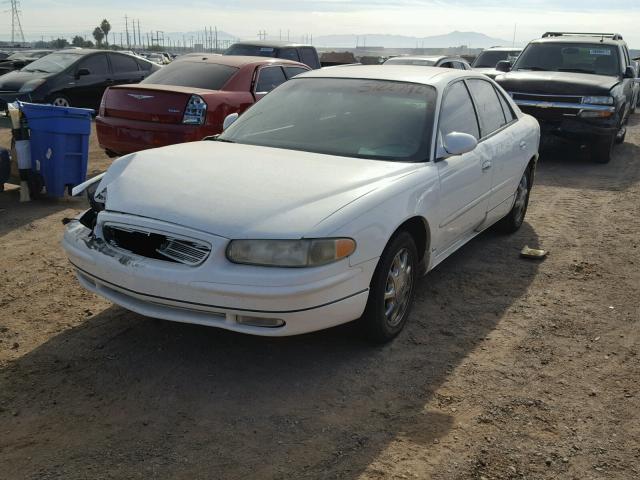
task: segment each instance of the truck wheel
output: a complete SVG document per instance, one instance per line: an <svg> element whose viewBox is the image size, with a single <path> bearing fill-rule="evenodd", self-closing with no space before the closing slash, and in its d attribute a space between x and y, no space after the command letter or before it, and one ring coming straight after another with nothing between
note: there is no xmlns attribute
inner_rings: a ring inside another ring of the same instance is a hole
<svg viewBox="0 0 640 480"><path fill-rule="evenodd" d="M595 140L592 146L592 157L596 163L603 163L601 164L609 163L612 157L613 152L613 148L616 140L616 135L615 134L605 137L601 137Z"/></svg>
<svg viewBox="0 0 640 480"><path fill-rule="evenodd" d="M381 256L370 285L369 296L365 311L360 320L361 326L368 338L377 343L385 343L391 340L400 333L406 323L413 301L418 260L417 249L411 235L407 231L402 231L391 239Z"/></svg>

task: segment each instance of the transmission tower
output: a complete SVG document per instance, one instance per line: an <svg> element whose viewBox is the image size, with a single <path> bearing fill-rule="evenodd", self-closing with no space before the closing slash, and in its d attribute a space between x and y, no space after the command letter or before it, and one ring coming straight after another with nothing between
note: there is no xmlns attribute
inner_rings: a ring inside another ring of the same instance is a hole
<svg viewBox="0 0 640 480"><path fill-rule="evenodd" d="M20 15L20 9L19 0L10 0L11 8L12 19L12 23L11 42L15 44L15 37L18 35L20 38L22 43L25 43L24 35L21 24Z"/></svg>

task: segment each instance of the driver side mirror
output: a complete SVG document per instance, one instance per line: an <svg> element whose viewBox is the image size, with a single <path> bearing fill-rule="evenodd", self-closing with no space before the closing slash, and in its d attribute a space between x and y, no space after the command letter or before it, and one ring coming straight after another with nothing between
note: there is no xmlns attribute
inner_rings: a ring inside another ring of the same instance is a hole
<svg viewBox="0 0 640 480"><path fill-rule="evenodd" d="M223 122L223 126L222 127L223 131L227 129L230 126L239 118L239 114L236 112L237 113L233 113L226 116Z"/></svg>
<svg viewBox="0 0 640 480"><path fill-rule="evenodd" d="M624 78L633 79L635 79L637 76L636 72L634 67L629 65L629 66L626 67L624 74Z"/></svg>
<svg viewBox="0 0 640 480"><path fill-rule="evenodd" d="M90 75L90 71L86 68L80 68L76 73L76 78L80 78L81 76L85 76Z"/></svg>
<svg viewBox="0 0 640 480"><path fill-rule="evenodd" d="M451 132L442 139L442 145L438 146L437 157L436 161L440 161L450 157L464 154L472 151L476 148L478 143L476 138L472 135L459 132Z"/></svg>
<svg viewBox="0 0 640 480"><path fill-rule="evenodd" d="M502 60L497 63L495 69L498 71L503 72L505 73L510 71L512 67L512 65L510 61L506 60Z"/></svg>

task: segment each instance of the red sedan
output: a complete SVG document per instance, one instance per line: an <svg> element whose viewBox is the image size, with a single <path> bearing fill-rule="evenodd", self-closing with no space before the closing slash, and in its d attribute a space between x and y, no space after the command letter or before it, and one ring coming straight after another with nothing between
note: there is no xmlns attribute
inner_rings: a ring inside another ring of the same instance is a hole
<svg viewBox="0 0 640 480"><path fill-rule="evenodd" d="M138 84L109 87L104 93L96 121L99 144L111 157L167 145L200 140L206 136L221 133L224 117L235 112L241 113L274 88L296 75L311 70L306 64L275 58L236 56L219 56L207 54L189 54L178 59L154 73Z"/></svg>

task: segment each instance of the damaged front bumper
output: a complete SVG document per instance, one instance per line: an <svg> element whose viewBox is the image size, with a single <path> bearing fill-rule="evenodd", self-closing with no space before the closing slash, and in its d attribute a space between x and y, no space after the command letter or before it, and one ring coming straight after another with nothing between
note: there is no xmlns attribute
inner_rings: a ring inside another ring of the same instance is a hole
<svg viewBox="0 0 640 480"><path fill-rule="evenodd" d="M98 216L95 231L75 218L68 224L63 239L63 246L82 286L130 310L146 316L174 321L211 326L251 334L267 336L288 336L324 329L356 319L362 315L367 301L369 283L376 265L376 259L357 266L351 266L346 261L320 267L298 269L261 267L233 264L226 259L225 250L229 239L150 219L103 211ZM194 238L211 245L211 252L204 261L196 266L149 258L127 252L106 242L102 235L102 226L115 223L153 231L169 231L172 235Z"/></svg>

